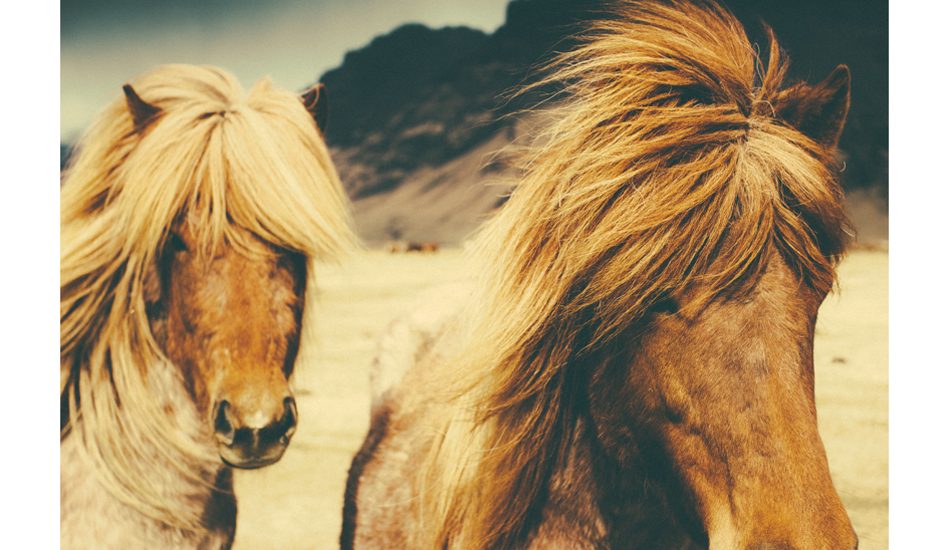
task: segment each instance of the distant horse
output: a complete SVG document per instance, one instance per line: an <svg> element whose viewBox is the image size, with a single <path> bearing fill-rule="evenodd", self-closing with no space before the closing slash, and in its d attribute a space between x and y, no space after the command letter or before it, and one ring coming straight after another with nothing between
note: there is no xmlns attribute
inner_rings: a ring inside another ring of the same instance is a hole
<svg viewBox="0 0 950 550"><path fill-rule="evenodd" d="M426 242L412 242L408 243L407 248L407 252L434 253L438 251L438 242L428 241Z"/></svg>
<svg viewBox="0 0 950 550"><path fill-rule="evenodd" d="M835 268L850 239L834 154L849 104L850 74L842 65L820 84L782 86L787 64L770 30L768 67L759 60L738 21L717 5L673 0L663 3L620 1L579 48L562 56L547 83L562 82L566 97L526 161L522 183L477 238L481 270L466 308L440 328L422 327L417 352L381 353L378 380L398 380L389 387L376 387L370 433L353 462L347 486L341 548L521 549L856 548L856 537L832 481L816 423L812 345L818 308L835 283ZM412 319L393 326L405 332Z"/></svg>
<svg viewBox="0 0 950 550"><path fill-rule="evenodd" d="M388 246L389 252L393 254L400 253L404 253L408 251L409 242L402 240L389 241Z"/></svg>
<svg viewBox="0 0 950 550"><path fill-rule="evenodd" d="M299 96L261 80L246 94L233 76L217 68L174 65L155 68L124 87L124 94L107 106L82 140L61 188L61 542L63 548L229 548L235 532L236 508L230 467L259 468L279 460L296 428L297 410L288 382L298 352L310 261L335 258L355 243L345 196L321 135L328 104L321 85Z"/></svg>
<svg viewBox="0 0 950 550"><path fill-rule="evenodd" d="M439 243L434 241L418 242L411 242L401 240L397 241L390 241L388 244L388 249L390 253L406 253L410 252L433 253L437 252L439 248Z"/></svg>

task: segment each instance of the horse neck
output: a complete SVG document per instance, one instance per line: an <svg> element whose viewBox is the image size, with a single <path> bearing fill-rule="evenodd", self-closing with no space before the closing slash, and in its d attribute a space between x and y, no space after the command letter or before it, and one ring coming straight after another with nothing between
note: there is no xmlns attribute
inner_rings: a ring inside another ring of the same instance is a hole
<svg viewBox="0 0 950 550"><path fill-rule="evenodd" d="M143 483L161 487L165 499L169 501L189 501L200 507L216 499L220 493L231 494L233 485L231 471L219 461L208 461L196 470L192 469L190 476L182 473L163 453L175 452L167 446L160 449L140 433L131 433L127 429L123 433L123 445L133 447L138 455L154 460L165 467L142 471ZM217 455L208 423L200 414L178 368L169 362L159 361L147 367L147 381L150 397L155 400L155 409L166 413L171 421L173 428L181 436L206 449L209 456ZM78 460L80 456L64 452L82 443L83 420L81 415L62 437L61 444L63 461L67 454ZM129 409L119 408L120 425L131 422ZM82 471L91 474L93 469L82 460Z"/></svg>
<svg viewBox="0 0 950 550"><path fill-rule="evenodd" d="M577 419L571 444L552 474L541 514L541 523L527 548L534 549L569 547L584 549L613 549L699 548L682 528L671 514L663 492L643 471L624 469L604 452L597 441L592 424L587 418Z"/></svg>

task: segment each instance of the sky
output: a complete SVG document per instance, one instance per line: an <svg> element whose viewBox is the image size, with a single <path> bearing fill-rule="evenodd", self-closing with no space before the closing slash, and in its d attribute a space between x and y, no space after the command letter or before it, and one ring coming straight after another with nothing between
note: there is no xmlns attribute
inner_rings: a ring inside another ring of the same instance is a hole
<svg viewBox="0 0 950 550"><path fill-rule="evenodd" d="M114 98L129 79L157 65L169 63L210 64L232 71L246 88L264 76L270 76L277 86L297 91L315 82L324 71L340 65L346 52L363 47L375 37L406 23L422 23L434 28L463 25L491 33L504 22L507 0L63 0L60 5L60 140L69 143L92 121L96 113Z"/></svg>

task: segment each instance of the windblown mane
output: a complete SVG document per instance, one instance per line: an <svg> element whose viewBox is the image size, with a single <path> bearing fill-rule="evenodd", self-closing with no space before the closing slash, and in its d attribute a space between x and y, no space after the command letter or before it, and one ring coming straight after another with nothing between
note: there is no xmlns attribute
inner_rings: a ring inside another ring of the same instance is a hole
<svg viewBox="0 0 950 550"><path fill-rule="evenodd" d="M79 143L77 159L67 171L61 194L61 394L70 416L62 435L77 429L88 459L111 492L148 515L177 526L198 530L200 520L162 500L161 489L144 484L142 473L171 464L192 477L221 461L184 435L157 403L150 389L152 367L166 361L150 332L143 287L146 272L153 265L173 223L187 215L210 248L226 242L243 247L241 227L278 246L300 252L312 259L334 258L354 244L346 199L326 147L299 96L273 87L269 79L262 79L246 94L235 77L217 68L171 65L156 68L132 82L142 100L161 109L156 119L137 129L125 100L121 95L105 108Z"/></svg>
<svg viewBox="0 0 950 550"><path fill-rule="evenodd" d="M675 0L666 3L618 2L613 14L590 29L585 45L558 58L546 83L561 82L565 91L544 138L526 158L525 175L507 203L478 237L478 251L483 267L465 340L446 375L458 392L431 457L430 474L422 480L434 548L508 548L525 539L539 520L538 507L557 458L570 442L577 415L572 387L580 368L624 331L636 327L650 306L700 280L707 292L687 305L695 311L717 297L752 287L772 250L778 252L805 283L826 292L834 285L834 268L847 243L847 221L831 148L804 135L778 115L809 88L802 83L782 90L787 63L769 29L770 53L767 67L759 60L738 20L713 3L691 4Z"/></svg>

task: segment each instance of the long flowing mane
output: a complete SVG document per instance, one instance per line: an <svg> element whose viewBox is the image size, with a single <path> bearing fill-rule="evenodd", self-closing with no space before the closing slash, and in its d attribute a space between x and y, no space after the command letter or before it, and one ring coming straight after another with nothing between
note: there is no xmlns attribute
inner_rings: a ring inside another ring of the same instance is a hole
<svg viewBox="0 0 950 550"><path fill-rule="evenodd" d="M464 342L444 376L457 392L430 459L429 474L420 480L431 519L432 548L508 548L525 539L538 521L538 505L557 459L570 442L578 414L573 387L581 369L625 331L635 328L650 306L700 280L707 291L688 305L695 310L721 295L751 287L764 268L764 259L776 251L807 285L826 291L834 285L834 268L848 241L847 223L831 148L800 133L781 115L809 88L801 83L782 89L787 63L769 29L770 51L767 66L756 54L737 19L715 4L672 1L664 3L618 2L611 15L591 28L583 46L558 58L546 83L562 82L565 92L540 143L526 156L525 175L508 202L478 237L477 250L483 268Z"/></svg>
<svg viewBox="0 0 950 550"><path fill-rule="evenodd" d="M345 196L326 147L299 96L273 87L269 79L262 79L246 93L232 75L212 67L172 65L155 68L132 82L142 100L161 109L158 117L138 132L122 94L104 109L79 143L77 160L68 168L61 192L61 396L70 418L64 419L63 438L73 429L83 440L84 453L109 491L148 515L177 526L200 530L200 520L162 500L161 489L142 482L145 473L171 464L196 479L221 460L187 437L157 402L153 367L167 361L150 333L143 288L146 271L152 266L172 224L186 214L211 248L225 243L242 247L242 227L270 243L316 259L335 258L355 243Z"/></svg>

